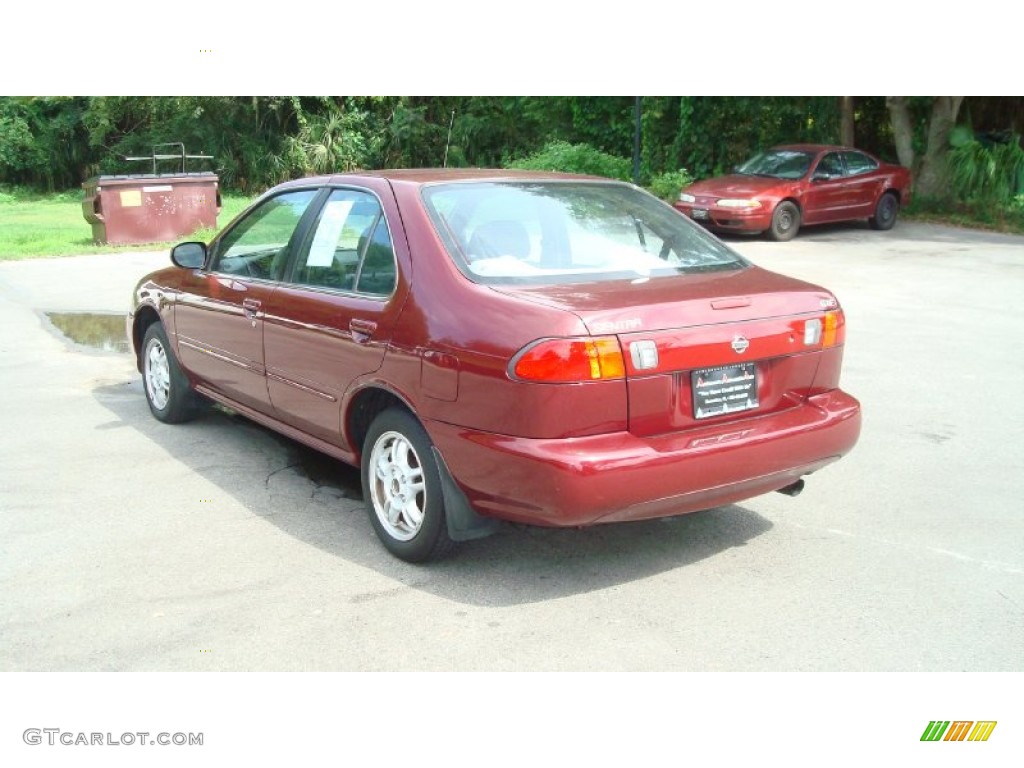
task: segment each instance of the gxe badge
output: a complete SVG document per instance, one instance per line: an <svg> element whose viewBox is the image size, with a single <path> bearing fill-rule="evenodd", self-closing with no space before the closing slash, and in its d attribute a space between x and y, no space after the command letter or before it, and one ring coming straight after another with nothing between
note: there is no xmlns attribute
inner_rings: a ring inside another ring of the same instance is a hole
<svg viewBox="0 0 1024 768"><path fill-rule="evenodd" d="M745 337L738 335L731 341L731 347L737 354L741 354L747 350L749 346L749 342Z"/></svg>

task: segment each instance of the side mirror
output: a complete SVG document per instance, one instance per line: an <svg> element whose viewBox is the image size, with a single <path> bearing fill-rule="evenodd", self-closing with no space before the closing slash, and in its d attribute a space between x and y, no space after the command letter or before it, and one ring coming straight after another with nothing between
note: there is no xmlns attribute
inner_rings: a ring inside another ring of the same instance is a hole
<svg viewBox="0 0 1024 768"><path fill-rule="evenodd" d="M811 180L812 182L829 180L833 178L831 174L823 171L817 171L812 175Z"/></svg>
<svg viewBox="0 0 1024 768"><path fill-rule="evenodd" d="M197 269L202 267L205 263L207 252L205 244L200 242L186 242L174 246L171 251L171 260L176 266L187 269Z"/></svg>

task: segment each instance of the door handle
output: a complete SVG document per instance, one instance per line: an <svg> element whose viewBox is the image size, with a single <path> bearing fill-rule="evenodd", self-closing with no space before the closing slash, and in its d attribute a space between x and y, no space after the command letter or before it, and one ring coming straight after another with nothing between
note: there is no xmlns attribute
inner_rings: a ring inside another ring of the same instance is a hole
<svg viewBox="0 0 1024 768"><path fill-rule="evenodd" d="M245 298L242 303L244 313L246 317L255 318L256 315L261 306L261 302L259 300L250 298Z"/></svg>
<svg viewBox="0 0 1024 768"><path fill-rule="evenodd" d="M364 343L368 341L377 328L377 323L373 321L357 318L350 319L349 327L353 340L358 343Z"/></svg>

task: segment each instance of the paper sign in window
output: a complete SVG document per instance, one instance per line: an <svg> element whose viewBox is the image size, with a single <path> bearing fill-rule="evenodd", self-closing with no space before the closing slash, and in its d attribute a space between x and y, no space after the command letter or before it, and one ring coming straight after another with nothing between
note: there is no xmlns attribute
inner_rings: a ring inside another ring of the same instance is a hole
<svg viewBox="0 0 1024 768"><path fill-rule="evenodd" d="M335 252L339 242L345 222L348 217L354 202L350 200L329 200L325 206L312 244L309 251L306 264L307 267L328 267L333 265Z"/></svg>

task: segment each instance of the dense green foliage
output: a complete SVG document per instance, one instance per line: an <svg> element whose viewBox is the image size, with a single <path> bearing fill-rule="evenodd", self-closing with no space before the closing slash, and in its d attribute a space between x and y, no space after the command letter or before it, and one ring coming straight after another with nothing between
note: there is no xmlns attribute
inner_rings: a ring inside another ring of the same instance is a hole
<svg viewBox="0 0 1024 768"><path fill-rule="evenodd" d="M628 181L631 173L631 161L593 148L587 144L570 144L564 141L554 141L544 146L540 151L520 160L513 161L507 165L512 168L540 171L553 171L594 175Z"/></svg>
<svg viewBox="0 0 1024 768"><path fill-rule="evenodd" d="M961 200L1008 205L1018 196L1024 194L1024 152L1018 136L1010 135L1003 141L981 141L972 137L966 137L956 136L953 148L949 151L948 160L951 184Z"/></svg>
<svg viewBox="0 0 1024 768"><path fill-rule="evenodd" d="M653 194L666 201L673 202L677 200L681 190L693 182L693 178L684 168L676 171L670 171L657 175L650 180L648 187Z"/></svg>
<svg viewBox="0 0 1024 768"><path fill-rule="evenodd" d="M149 165L126 163L124 155L149 155L154 144L183 141L189 152L215 155L213 164L195 161L188 170L217 170L225 187L252 193L285 179L313 173L362 168L434 166L503 166L536 154L553 142L582 145L631 163L635 125L633 97L0 97L0 182L56 190L73 188L95 173L146 173ZM784 141L837 139L837 100L833 97L760 98L644 97L642 101L642 182L683 167L699 177L721 172L764 145ZM158 170L175 171L173 161Z"/></svg>
<svg viewBox="0 0 1024 768"><path fill-rule="evenodd" d="M147 163L127 163L125 155L148 155L155 144L181 141L191 153L214 154L214 161L193 161L187 170L216 170L224 187L252 195L282 180L309 174L364 168L436 166L440 165L489 167L557 161L551 166L631 178L636 97L393 97L107 97L0 97L0 183L44 190L75 189L87 177L101 173L139 173L151 170ZM841 100L837 97L697 97L648 96L642 98L640 181L668 198L682 168L696 179L724 172L759 149L782 142L838 142ZM884 97L855 97L856 144L888 160L896 160L892 129ZM1019 97L971 98L964 102L963 114L981 130L1019 130ZM912 99L915 144L924 147L929 99ZM983 158L976 153L969 168L975 181ZM177 169L171 161L158 168L166 173Z"/></svg>

